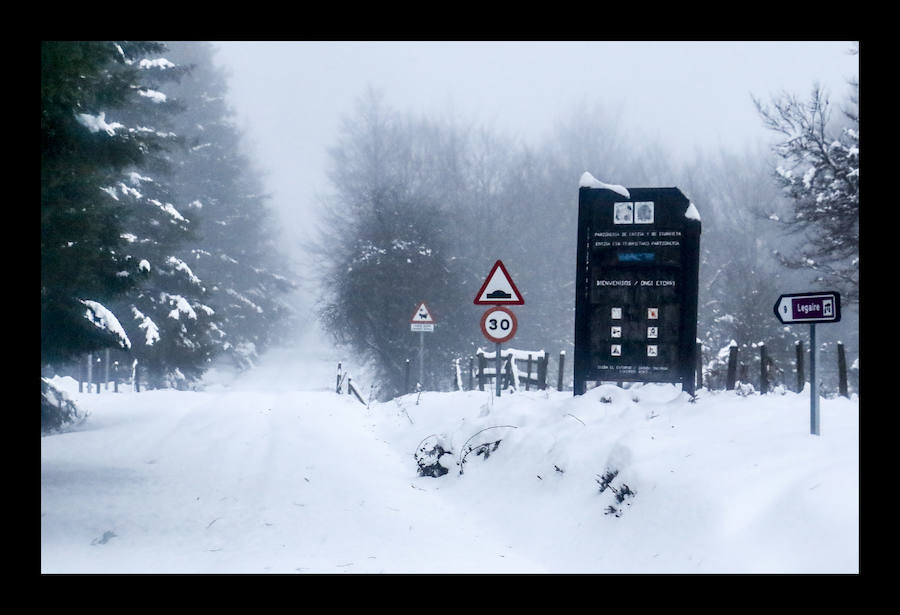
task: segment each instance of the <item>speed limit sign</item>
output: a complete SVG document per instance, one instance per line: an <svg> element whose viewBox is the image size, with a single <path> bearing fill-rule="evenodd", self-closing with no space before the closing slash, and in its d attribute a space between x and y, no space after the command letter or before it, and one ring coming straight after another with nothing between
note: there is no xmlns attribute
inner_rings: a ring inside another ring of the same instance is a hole
<svg viewBox="0 0 900 615"><path fill-rule="evenodd" d="M505 307L501 306L496 306L489 309L483 314L480 324L483 335L489 340L499 344L507 341L514 337L517 327L517 320L512 311Z"/></svg>

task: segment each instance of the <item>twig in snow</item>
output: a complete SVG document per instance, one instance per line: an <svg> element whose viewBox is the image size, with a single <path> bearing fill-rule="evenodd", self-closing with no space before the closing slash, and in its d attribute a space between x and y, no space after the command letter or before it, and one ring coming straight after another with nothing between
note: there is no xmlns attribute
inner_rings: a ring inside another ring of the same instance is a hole
<svg viewBox="0 0 900 615"><path fill-rule="evenodd" d="M414 424L414 422L408 413L403 405L399 400L399 398L394 398L395 402L410 422L412 424Z"/></svg>

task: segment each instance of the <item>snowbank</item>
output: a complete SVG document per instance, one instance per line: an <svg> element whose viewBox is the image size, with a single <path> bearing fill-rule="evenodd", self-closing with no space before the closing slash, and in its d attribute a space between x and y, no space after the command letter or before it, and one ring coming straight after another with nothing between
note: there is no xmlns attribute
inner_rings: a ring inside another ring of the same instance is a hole
<svg viewBox="0 0 900 615"><path fill-rule="evenodd" d="M278 388L258 379L201 392L165 391L88 395L57 382L91 417L74 431L41 439L41 572L234 572L749 573L857 573L859 566L858 400L822 400L822 436L809 435L809 397L791 393L764 396L701 392L695 404L670 385L648 385L627 390L604 385L580 397L549 390L495 395L478 391L413 394L367 408L351 397L328 391L333 374L316 373L329 380L316 392L296 374L283 371ZM440 444L447 453L437 456L446 473L439 477L419 476L416 457Z"/></svg>

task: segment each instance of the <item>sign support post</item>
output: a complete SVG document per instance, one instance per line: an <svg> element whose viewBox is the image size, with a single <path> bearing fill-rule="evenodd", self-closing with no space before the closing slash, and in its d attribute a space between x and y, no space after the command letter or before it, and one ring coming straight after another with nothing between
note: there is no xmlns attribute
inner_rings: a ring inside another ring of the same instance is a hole
<svg viewBox="0 0 900 615"><path fill-rule="evenodd" d="M496 349L496 396L499 397L501 396L501 371L502 367L501 352L501 344L497 341L495 351Z"/></svg>
<svg viewBox="0 0 900 615"><path fill-rule="evenodd" d="M819 398L817 390L816 373L817 354L816 331L815 323L810 323L810 341L811 347L810 370L810 385L811 389L810 396L810 431L811 435L820 435L820 427Z"/></svg>
<svg viewBox="0 0 900 615"><path fill-rule="evenodd" d="M419 358L419 381L420 387L424 389L424 331L420 331Z"/></svg>
<svg viewBox="0 0 900 615"><path fill-rule="evenodd" d="M773 308L776 316L782 324L794 324L809 323L810 330L810 435L820 435L820 408L816 374L817 354L816 323L832 323L841 321L841 308L840 293L833 291L824 291L816 293L793 293L780 295Z"/></svg>

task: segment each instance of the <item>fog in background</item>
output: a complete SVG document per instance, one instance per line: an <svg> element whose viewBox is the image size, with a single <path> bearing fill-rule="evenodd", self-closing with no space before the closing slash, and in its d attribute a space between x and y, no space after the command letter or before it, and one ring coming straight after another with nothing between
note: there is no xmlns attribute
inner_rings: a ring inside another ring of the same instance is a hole
<svg viewBox="0 0 900 615"><path fill-rule="evenodd" d="M230 103L273 196L272 205L283 216L287 241L304 236L315 193L326 190L327 147L336 140L341 115L352 112L353 103L370 86L384 92L387 103L400 110L482 124L527 143L536 143L578 103L599 103L617 112L631 133L662 143L675 158L687 160L699 150L717 148L740 149L752 142L771 141L751 101L751 94L763 99L786 90L805 97L816 81L826 87L835 102L844 98L848 79L858 74L858 56L849 55L850 42L325 42L217 41L217 61L229 71Z"/></svg>
<svg viewBox="0 0 900 615"><path fill-rule="evenodd" d="M539 147L561 122L571 121L577 108L598 108L612 117L637 152L656 145L673 170L725 151L742 157L750 150L764 153L777 136L766 130L751 97L763 100L787 92L804 101L816 83L830 95L835 116L846 98L849 79L858 76L858 56L850 53L852 42L374 42L216 41L216 60L229 74L230 101L248 150L260 171L282 225L284 249L302 281L295 303L300 312L311 313L316 293L310 273L318 266L301 248L312 237L321 204L316 198L333 190L326 173L331 163L327 149L337 144L342 117L351 116L370 88L380 92L389 108L438 120L478 126L522 144ZM608 183L626 183L628 179L605 175L602 168L585 168L570 178L573 210L577 209L577 185L581 171L587 169ZM703 195L689 195L704 216ZM683 185L683 177L672 177L659 185Z"/></svg>

